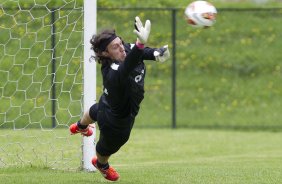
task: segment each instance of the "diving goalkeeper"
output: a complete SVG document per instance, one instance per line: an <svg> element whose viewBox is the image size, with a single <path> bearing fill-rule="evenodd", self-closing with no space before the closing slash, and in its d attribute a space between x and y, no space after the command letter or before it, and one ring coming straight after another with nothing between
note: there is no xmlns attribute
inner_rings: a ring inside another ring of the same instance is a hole
<svg viewBox="0 0 282 184"><path fill-rule="evenodd" d="M96 145L96 156L92 159L92 163L101 173L107 180L115 181L119 179L119 175L115 169L108 162L111 155L115 153L128 141L132 127L133 127L135 118L139 112L140 104L144 97L144 81L146 73L146 69L143 60L153 60L162 62L168 59L170 54L167 45L160 48L153 48L145 47L150 34L151 24L148 19L143 27L143 25L139 17L135 17L135 27L134 32L137 36L137 40L135 44L126 44L120 37L116 35L115 30L103 30L100 34L94 35L90 41L93 50L95 54L95 59L101 66L103 81L103 93L100 98L99 102L90 107L84 114L80 120L69 127L72 134L80 133L85 136L91 136L93 131L88 125L97 121L99 127L100 133L99 139Z"/></svg>

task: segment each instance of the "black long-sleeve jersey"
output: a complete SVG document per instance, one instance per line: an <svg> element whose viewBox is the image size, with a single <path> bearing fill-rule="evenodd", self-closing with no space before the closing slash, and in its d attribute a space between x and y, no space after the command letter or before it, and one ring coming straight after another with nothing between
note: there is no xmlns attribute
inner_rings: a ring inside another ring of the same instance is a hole
<svg viewBox="0 0 282 184"><path fill-rule="evenodd" d="M107 114L109 114L116 119L122 119L131 116L135 117L138 113L141 103L144 97L144 81L146 70L143 60L155 60L153 53L155 50L155 48L150 48L146 47L143 49L138 49L135 45L131 44L124 44L125 50L127 55L124 61L122 62L115 61L111 64L105 65L101 67L103 79L103 93L99 103L103 103L107 108Z"/></svg>

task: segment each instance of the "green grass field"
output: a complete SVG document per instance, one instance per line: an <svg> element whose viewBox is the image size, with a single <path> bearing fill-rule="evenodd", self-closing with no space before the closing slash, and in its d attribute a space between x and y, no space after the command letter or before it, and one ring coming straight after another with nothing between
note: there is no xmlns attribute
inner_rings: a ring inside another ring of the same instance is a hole
<svg viewBox="0 0 282 184"><path fill-rule="evenodd" d="M265 4L254 4L252 0L239 0L233 1L211 0L219 9L216 25L209 29L193 29L187 25L183 15L184 7L191 1L159 0L126 1L108 0L98 0L98 7L140 7L177 8L176 51L177 83L176 87L177 103L177 129L164 129L171 126L171 72L172 60L162 64L147 62L146 93L129 142L110 160L122 177L118 183L157 184L282 184L282 116L281 112L282 90L282 68L281 59L282 37L281 10L242 10L232 11L219 8L263 8L282 7L281 1L271 0ZM99 173L81 172L81 136L69 136L67 128L73 122L78 120L81 116L83 92L83 29L82 0L67 0L63 1L49 0L0 0L0 159L0 183L10 184L43 183L107 183ZM148 45L154 48L168 43L172 52L171 30L172 16L170 10L119 10L103 10L99 9L97 13L97 30L112 27L127 42L134 42L136 37L133 33L133 17L139 15L142 20L149 18L152 22L152 29ZM55 24L56 76L54 81L56 85L56 127L51 129L51 73L51 8L62 6L66 9L55 10ZM97 70L97 99L102 91L99 64ZM17 11L19 5L25 11Z"/></svg>
<svg viewBox="0 0 282 184"><path fill-rule="evenodd" d="M168 184L172 183L179 184L216 184L220 183L233 184L277 184L282 182L282 149L281 145L282 133L253 131L206 130L188 129L141 129L137 128L133 130L131 138L127 144L116 154L112 156L111 163L119 172L122 177L118 183L130 184L134 183L143 184ZM12 167L0 169L0 183L10 184L39 183L45 184L56 183L107 183L99 173L87 173L79 171L55 170L36 165L31 167L27 166L23 167ZM80 140L80 136L72 136L73 145L79 145ZM66 135L66 130L58 130L56 134ZM79 163L78 157L74 157L74 160L69 162ZM51 139L50 136L45 138L46 143ZM42 149L49 149L43 146Z"/></svg>

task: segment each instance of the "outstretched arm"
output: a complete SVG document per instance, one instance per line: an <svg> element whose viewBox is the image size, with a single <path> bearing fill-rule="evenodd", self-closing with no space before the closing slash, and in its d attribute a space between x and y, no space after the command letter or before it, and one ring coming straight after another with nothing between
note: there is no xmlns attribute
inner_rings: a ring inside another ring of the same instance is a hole
<svg viewBox="0 0 282 184"><path fill-rule="evenodd" d="M168 48L168 45L166 45L160 48L154 48L144 47L144 44L147 43L148 38L150 33L151 24L149 20L147 20L144 27L143 26L142 22L140 21L139 17L136 17L135 20L135 28L134 32L137 36L137 40L136 43L137 47L141 48L145 48L144 49L144 52L142 58L144 60L153 60L157 61L162 62L166 61L169 57L170 55Z"/></svg>
<svg viewBox="0 0 282 184"><path fill-rule="evenodd" d="M134 46L131 51L126 57L124 62L118 67L120 68L119 70L122 75L122 76L126 77L135 67L141 60L142 62L142 58L144 51L144 46L147 42L148 38L150 34L151 24L150 20L146 20L145 26L144 27L139 17L135 17L135 27L134 32L137 36L137 40Z"/></svg>
<svg viewBox="0 0 282 184"><path fill-rule="evenodd" d="M167 60L168 58L169 60L170 55L168 47L168 45L166 45L162 47L157 49L157 50L154 51L154 54L156 61L163 62Z"/></svg>
<svg viewBox="0 0 282 184"><path fill-rule="evenodd" d="M159 62L163 62L169 59L170 55L168 47L168 45L166 45L160 48L152 48L146 47L144 48L144 52L142 58L144 60L154 60Z"/></svg>

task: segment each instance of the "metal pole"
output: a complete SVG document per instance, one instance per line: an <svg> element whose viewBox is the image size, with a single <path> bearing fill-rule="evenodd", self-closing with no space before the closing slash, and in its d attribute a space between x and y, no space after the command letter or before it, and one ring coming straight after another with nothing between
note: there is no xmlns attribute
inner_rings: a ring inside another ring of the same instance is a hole
<svg viewBox="0 0 282 184"><path fill-rule="evenodd" d="M172 128L176 128L176 9L172 9Z"/></svg>
<svg viewBox="0 0 282 184"><path fill-rule="evenodd" d="M94 53L91 49L90 39L92 38L93 34L96 34L97 20L97 0L84 0L84 38L84 61L83 84L84 97L83 99L84 109L85 113L96 101L96 62L92 60L89 60ZM90 171L96 171L95 167L90 163L94 155L96 155L95 144L96 129L97 128L93 127L93 135L88 137L83 136L83 144L82 148L83 154L83 161L82 159L83 170Z"/></svg>
<svg viewBox="0 0 282 184"><path fill-rule="evenodd" d="M51 104L52 118L52 127L53 129L56 125L56 120L55 116L56 112L56 86L55 81L56 63L56 54L55 45L56 39L55 34L56 30L55 23L55 9L52 9L51 14L51 29L52 27L51 34L51 53L52 63L51 80L51 100L52 106Z"/></svg>

